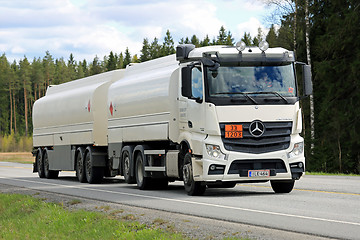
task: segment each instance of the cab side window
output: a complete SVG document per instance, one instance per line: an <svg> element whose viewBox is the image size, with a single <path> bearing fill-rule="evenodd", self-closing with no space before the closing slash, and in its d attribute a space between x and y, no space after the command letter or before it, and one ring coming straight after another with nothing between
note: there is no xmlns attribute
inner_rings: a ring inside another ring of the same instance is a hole
<svg viewBox="0 0 360 240"><path fill-rule="evenodd" d="M202 75L201 68L194 67L192 70L192 97L196 98L203 99L203 92Z"/></svg>

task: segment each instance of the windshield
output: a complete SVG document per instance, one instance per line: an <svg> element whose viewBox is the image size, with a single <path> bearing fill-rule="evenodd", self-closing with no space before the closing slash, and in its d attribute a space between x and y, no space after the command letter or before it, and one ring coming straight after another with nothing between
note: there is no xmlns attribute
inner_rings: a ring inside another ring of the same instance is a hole
<svg viewBox="0 0 360 240"><path fill-rule="evenodd" d="M296 97L296 88L293 64L288 65L274 66L221 66L215 71L207 70L207 74L209 90L209 97L232 97L238 94L254 95L255 96L261 94L279 94L284 97Z"/></svg>

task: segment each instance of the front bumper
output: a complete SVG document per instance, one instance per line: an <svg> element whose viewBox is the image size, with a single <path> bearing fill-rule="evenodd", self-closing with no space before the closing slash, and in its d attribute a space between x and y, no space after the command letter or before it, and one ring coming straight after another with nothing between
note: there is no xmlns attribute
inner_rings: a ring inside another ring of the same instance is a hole
<svg viewBox="0 0 360 240"><path fill-rule="evenodd" d="M223 147L222 142L216 141L216 138L212 139L210 138L206 139L213 144L217 144L221 147L221 151L227 156L223 159L213 159L207 155L205 148L204 151L203 158L193 158L194 178L195 181L215 182L221 181L240 182L244 182L278 180L297 180L302 176L305 169L305 160L304 153L294 157L289 158L288 153L292 150L295 143L303 141L303 138L298 135L296 136L292 136L290 147L286 150L284 150L259 154L253 154L229 151L226 151ZM271 176L261 177L248 177L248 170L269 170Z"/></svg>

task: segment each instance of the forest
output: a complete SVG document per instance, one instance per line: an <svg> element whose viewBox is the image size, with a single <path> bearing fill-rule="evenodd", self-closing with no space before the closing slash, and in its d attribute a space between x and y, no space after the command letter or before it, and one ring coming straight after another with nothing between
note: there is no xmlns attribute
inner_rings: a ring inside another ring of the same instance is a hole
<svg viewBox="0 0 360 240"><path fill-rule="evenodd" d="M311 64L312 68L314 91L313 96L302 99L301 103L304 114L304 130L302 134L305 138L305 152L308 171L315 171L341 173L360 173L360 26L360 4L358 0L273 0L267 2L276 7L280 22L272 25L266 36L259 27L257 36L252 36L248 33L244 33L241 39L236 39L223 25L219 30L218 35L211 40L208 35L203 39L199 39L196 35L184 36L179 42L175 44L169 29L162 41L156 38L151 40L144 38L140 56L130 54L128 47L124 52L116 53L112 51L101 59L97 56L90 62L84 61L76 61L72 53L67 59L61 58L55 60L49 51L45 51L45 56L32 59L23 58L18 61L9 62L4 52L0 57L0 151L31 151L32 120L31 118L33 102L45 95L46 90L49 85L59 84L80 78L116 69L124 68L130 63L142 62L175 53L175 46L182 43L192 43L198 47L212 45L234 45L237 41L242 40L249 46L256 46L260 41L265 40L269 43L270 47L283 47L290 50L294 50L299 61Z"/></svg>

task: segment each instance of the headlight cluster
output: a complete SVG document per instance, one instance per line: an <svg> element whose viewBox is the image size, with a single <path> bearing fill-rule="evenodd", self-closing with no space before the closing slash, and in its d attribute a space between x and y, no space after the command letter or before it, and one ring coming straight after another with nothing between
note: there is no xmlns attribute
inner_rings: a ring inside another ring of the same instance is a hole
<svg viewBox="0 0 360 240"><path fill-rule="evenodd" d="M219 159L223 159L225 158L225 154L221 152L220 146L216 145L206 144L206 147L207 153L210 157Z"/></svg>
<svg viewBox="0 0 360 240"><path fill-rule="evenodd" d="M302 142L298 142L300 143L295 143L293 148L291 152L288 153L288 158L290 158L298 156L302 154L304 150L304 143Z"/></svg>

